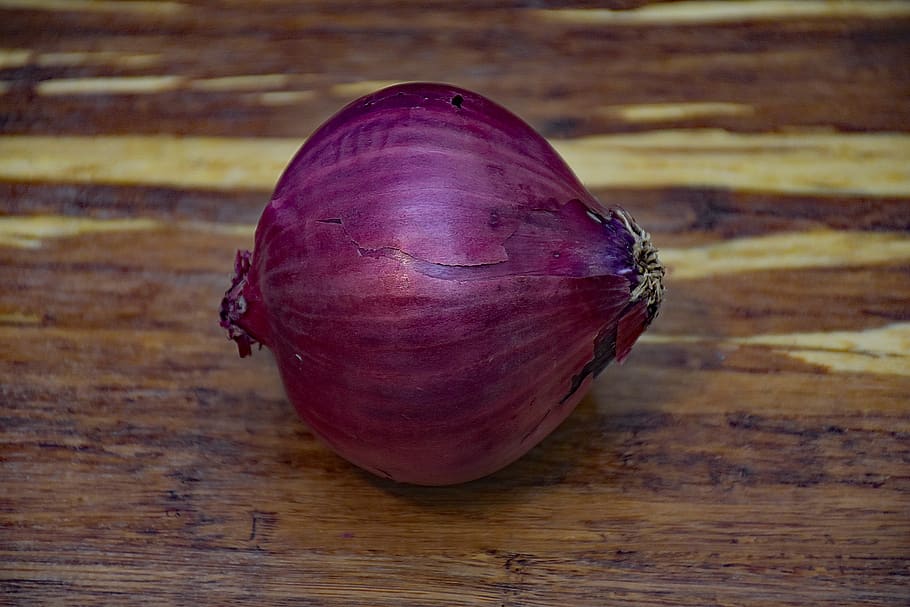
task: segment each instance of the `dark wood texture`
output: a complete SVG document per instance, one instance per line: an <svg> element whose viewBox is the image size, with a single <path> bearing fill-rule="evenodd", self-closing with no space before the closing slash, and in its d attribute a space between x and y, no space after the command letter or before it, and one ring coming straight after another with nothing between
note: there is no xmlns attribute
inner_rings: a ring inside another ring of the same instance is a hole
<svg viewBox="0 0 910 607"><path fill-rule="evenodd" d="M58 2L0 2L0 605L591 605L907 605L910 597L910 2L612 2L624 12L566 10L557 2L297 2ZM235 249L251 247L254 224L285 161L312 129L347 101L388 81L440 79L476 89L514 110L551 138L601 199L623 203L651 232L670 269L665 310L622 367L611 367L567 422L522 460L489 478L460 487L429 489L395 485L361 473L318 444L287 403L267 350L241 361L216 324Z"/></svg>

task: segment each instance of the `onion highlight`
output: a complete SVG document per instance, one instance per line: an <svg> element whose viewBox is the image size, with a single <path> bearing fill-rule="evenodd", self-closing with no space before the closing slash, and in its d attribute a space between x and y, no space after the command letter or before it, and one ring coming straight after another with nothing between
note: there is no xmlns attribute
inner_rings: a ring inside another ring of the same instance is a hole
<svg viewBox="0 0 910 607"><path fill-rule="evenodd" d="M481 95L448 85L419 83L393 86L354 101L321 126L303 145L283 174L256 230L254 253L238 252L233 281L222 302L221 323L245 357L257 343L272 349L289 398L313 432L347 460L378 475L409 483L439 485L464 482L490 474L520 457L558 426L586 393L594 377L614 359L621 361L660 309L664 271L649 237L622 208L605 208L582 185L545 139L517 117Z"/></svg>

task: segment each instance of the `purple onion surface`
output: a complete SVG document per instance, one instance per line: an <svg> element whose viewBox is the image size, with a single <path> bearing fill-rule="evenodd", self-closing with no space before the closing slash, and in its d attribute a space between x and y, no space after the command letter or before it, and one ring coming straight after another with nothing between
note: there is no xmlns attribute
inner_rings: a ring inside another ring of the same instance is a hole
<svg viewBox="0 0 910 607"><path fill-rule="evenodd" d="M283 174L257 228L253 253L238 251L233 282L222 303L221 323L245 357L256 342L273 350L289 398L313 432L344 458L378 475L414 484L441 485L468 481L492 473L520 457L555 429L572 411L599 372L614 359L621 361L659 311L664 271L649 237L621 207L604 208L583 186L547 141L519 118L481 95L448 85L417 83L392 86L352 102L320 127L299 150Z"/></svg>

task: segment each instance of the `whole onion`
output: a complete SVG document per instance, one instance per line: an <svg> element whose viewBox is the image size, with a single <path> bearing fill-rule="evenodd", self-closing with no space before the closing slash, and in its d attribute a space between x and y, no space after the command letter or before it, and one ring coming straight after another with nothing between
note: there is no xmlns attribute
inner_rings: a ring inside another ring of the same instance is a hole
<svg viewBox="0 0 910 607"><path fill-rule="evenodd" d="M507 110L480 95L448 85L419 83L393 86L354 101L321 126L303 145L283 174L256 230L254 253L238 252L233 282L222 302L221 323L245 357L256 342L273 350L289 398L313 432L344 458L378 475L414 484L445 485L483 477L516 460L556 428L572 411L599 372L613 359L622 360L659 310L664 272L648 236L622 208L604 208L582 185L545 139Z"/></svg>

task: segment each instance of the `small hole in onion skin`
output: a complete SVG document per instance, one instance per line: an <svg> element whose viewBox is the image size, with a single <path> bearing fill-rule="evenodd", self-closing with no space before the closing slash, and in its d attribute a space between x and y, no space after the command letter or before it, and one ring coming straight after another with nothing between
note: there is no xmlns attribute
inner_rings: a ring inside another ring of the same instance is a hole
<svg viewBox="0 0 910 607"><path fill-rule="evenodd" d="M460 109L462 106L463 101L463 97L460 95L456 95L452 97L451 102L452 105Z"/></svg>

